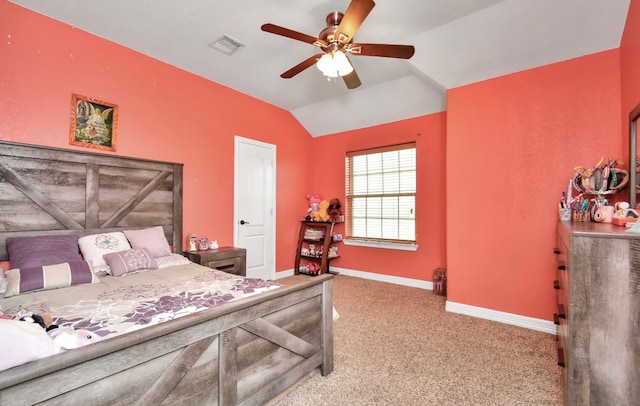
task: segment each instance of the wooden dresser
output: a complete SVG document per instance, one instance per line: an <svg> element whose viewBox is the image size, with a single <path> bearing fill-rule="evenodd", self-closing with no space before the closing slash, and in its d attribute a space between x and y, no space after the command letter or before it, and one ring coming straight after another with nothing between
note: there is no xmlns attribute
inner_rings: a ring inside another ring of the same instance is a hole
<svg viewBox="0 0 640 406"><path fill-rule="evenodd" d="M563 368L565 405L640 405L640 234L626 232L624 227L590 222L582 223L560 221L557 230L557 278L554 284L557 294L557 312L554 316L557 325L558 345L558 364Z"/></svg>
<svg viewBox="0 0 640 406"><path fill-rule="evenodd" d="M221 247L216 249L193 251L187 251L183 252L183 255L193 262L194 262L207 267L242 276L246 276L246 249L233 247Z"/></svg>

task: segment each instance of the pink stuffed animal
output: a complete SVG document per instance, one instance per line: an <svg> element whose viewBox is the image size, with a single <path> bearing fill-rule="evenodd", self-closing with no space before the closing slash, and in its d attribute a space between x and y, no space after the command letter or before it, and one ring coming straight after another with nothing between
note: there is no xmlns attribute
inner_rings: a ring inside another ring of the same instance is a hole
<svg viewBox="0 0 640 406"><path fill-rule="evenodd" d="M308 200L309 204L308 214L309 213L306 217L307 220L313 220L317 215L320 210L320 204L322 200L321 201L320 195L313 195L309 194L305 196Z"/></svg>

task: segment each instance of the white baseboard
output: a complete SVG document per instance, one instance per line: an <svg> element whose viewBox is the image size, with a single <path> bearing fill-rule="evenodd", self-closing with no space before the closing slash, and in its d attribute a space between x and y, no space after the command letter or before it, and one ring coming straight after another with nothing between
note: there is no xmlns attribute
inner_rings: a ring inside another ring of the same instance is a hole
<svg viewBox="0 0 640 406"><path fill-rule="evenodd" d="M449 312L490 320L512 325L552 334L556 334L556 326L553 322L489 309L448 301L446 301L445 310ZM433 290L433 283L429 281L418 280L414 279L353 270L331 266L331 271L343 275L413 287L429 290ZM293 269L276 273L276 279L282 278L293 275Z"/></svg>
<svg viewBox="0 0 640 406"><path fill-rule="evenodd" d="M494 321L526 328L552 334L556 334L556 325L550 321L523 316L474 306L448 301L445 306L446 311Z"/></svg>
<svg viewBox="0 0 640 406"><path fill-rule="evenodd" d="M389 283L405 286L419 288L429 290L433 290L433 283L429 281L418 280L414 279L367 272L335 267L333 266L329 269L333 272L337 272L341 275L349 276Z"/></svg>
<svg viewBox="0 0 640 406"><path fill-rule="evenodd" d="M330 271L338 273L342 275L355 277L383 282L391 283L399 285L419 288L429 290L433 290L433 283L429 281L424 281L401 277L366 272L353 270L331 266ZM275 279L278 279L294 275L293 269L285 271L277 272Z"/></svg>

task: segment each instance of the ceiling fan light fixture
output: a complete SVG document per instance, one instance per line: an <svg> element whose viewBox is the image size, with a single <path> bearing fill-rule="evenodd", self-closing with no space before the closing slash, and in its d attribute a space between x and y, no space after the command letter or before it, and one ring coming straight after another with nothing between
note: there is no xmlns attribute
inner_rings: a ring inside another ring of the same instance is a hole
<svg viewBox="0 0 640 406"><path fill-rule="evenodd" d="M316 64L317 67L325 76L334 78L340 76L346 76L354 70L346 56L342 51L337 51L332 54L330 53L326 53L320 58Z"/></svg>
<svg viewBox="0 0 640 406"><path fill-rule="evenodd" d="M339 51L334 54L333 59L334 65L336 66L340 76L344 76L350 74L354 69L344 53L341 51Z"/></svg>

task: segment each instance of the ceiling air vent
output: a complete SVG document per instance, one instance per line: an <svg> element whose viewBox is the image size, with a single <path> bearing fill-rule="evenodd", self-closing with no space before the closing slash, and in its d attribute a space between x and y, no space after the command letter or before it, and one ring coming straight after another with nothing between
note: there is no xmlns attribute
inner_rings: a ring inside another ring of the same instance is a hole
<svg viewBox="0 0 640 406"><path fill-rule="evenodd" d="M210 47L219 51L227 55L231 55L237 51L245 45L237 40L231 37L226 34L222 34L224 35L209 45Z"/></svg>

